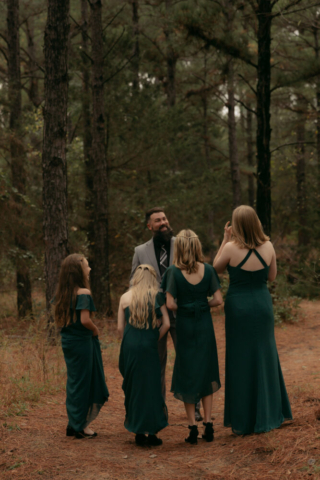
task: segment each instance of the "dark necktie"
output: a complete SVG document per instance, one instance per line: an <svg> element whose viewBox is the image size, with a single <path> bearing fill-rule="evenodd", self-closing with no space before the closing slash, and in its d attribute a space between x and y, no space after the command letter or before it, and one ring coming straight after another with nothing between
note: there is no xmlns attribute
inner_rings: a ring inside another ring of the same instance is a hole
<svg viewBox="0 0 320 480"><path fill-rule="evenodd" d="M160 269L161 279L162 279L168 267L168 256L167 251L164 245L161 246L160 255Z"/></svg>

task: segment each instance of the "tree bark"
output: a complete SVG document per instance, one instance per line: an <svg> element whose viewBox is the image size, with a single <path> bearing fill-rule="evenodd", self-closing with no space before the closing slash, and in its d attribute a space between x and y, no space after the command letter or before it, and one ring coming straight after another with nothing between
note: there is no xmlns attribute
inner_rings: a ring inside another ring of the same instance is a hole
<svg viewBox="0 0 320 480"><path fill-rule="evenodd" d="M28 65L28 72L30 79L28 91L28 95L30 100L37 109L41 103L41 99L39 95L39 91L38 80L36 74L39 70L39 68L36 64L35 60L36 56L34 40L34 19L32 16L26 20L26 30L28 46L28 52L29 56Z"/></svg>
<svg viewBox="0 0 320 480"><path fill-rule="evenodd" d="M270 142L271 135L270 118L270 106L271 94L270 90L271 74L271 40L272 6L270 0L259 0L257 9L258 29L258 62L257 99L257 196L257 213L267 236L271 234L271 167Z"/></svg>
<svg viewBox="0 0 320 480"><path fill-rule="evenodd" d="M133 69L133 91L138 94L139 90L139 79L140 57L139 32L139 0L130 0L132 4L132 13L133 35L133 40L134 44L133 53L132 65Z"/></svg>
<svg viewBox="0 0 320 480"><path fill-rule="evenodd" d="M317 161L317 166L318 170L317 175L317 181L318 189L317 196L318 214L320 217L320 79L318 76L316 79L316 139ZM314 34L315 47L314 48L316 60L319 61L319 53L320 49L319 44L319 29L316 25L313 30Z"/></svg>
<svg viewBox="0 0 320 480"><path fill-rule="evenodd" d="M253 130L252 125L252 112L249 110L247 110L246 123L246 130L247 152L247 162L249 167L253 167L254 165L253 148L254 142L252 134ZM251 207L254 207L255 192L254 177L253 175L248 175L248 202ZM251 108L251 106L249 103L248 107Z"/></svg>
<svg viewBox="0 0 320 480"><path fill-rule="evenodd" d="M8 84L10 115L10 149L11 163L12 185L15 192L13 196L16 220L15 231L15 245L17 249L16 264L17 304L19 318L23 318L28 314L32 314L32 302L30 277L28 264L26 260L27 242L27 237L23 220L23 215L24 205L23 196L26 195L26 171L25 166L26 160L24 148L22 141L23 136L21 126L21 111L22 107L21 100L20 54L19 17L19 0L7 0L8 52Z"/></svg>
<svg viewBox="0 0 320 480"><path fill-rule="evenodd" d="M90 60L88 57L88 46L89 42L88 33L89 26L88 21L88 15L87 8L88 4L87 0L81 0L81 21L82 28L81 32L82 36L82 63L81 67L82 71L82 114L83 136L83 150L85 166L86 194L85 206L87 214L87 237L89 245L89 261L91 265L93 261L94 229L93 215L94 209L93 173L93 164L91 151L92 145L92 138L91 109L90 86Z"/></svg>
<svg viewBox="0 0 320 480"><path fill-rule="evenodd" d="M299 117L297 125L297 144L296 151L296 174L297 196L297 207L299 224L298 241L298 246L304 246L308 244L308 236L306 230L307 219L306 218L307 211L306 188L305 179L306 175L305 170L306 165L305 158L305 115L307 111L307 106L304 98L299 98Z"/></svg>
<svg viewBox="0 0 320 480"><path fill-rule="evenodd" d="M167 46L166 51L167 73L167 88L166 86L167 94L167 101L169 106L172 107L175 105L176 99L176 88L175 84L176 80L176 70L177 56L172 45L172 35L171 16L172 0L166 0L166 27L164 31Z"/></svg>
<svg viewBox="0 0 320 480"><path fill-rule="evenodd" d="M57 284L59 271L62 261L68 253L67 202L67 168L66 157L67 123L68 79L68 49L69 19L69 0L48 0L48 13L44 41L45 71L45 89L44 128L42 163L43 171L43 221L45 252L46 303L48 315L48 320L52 320L50 313L50 302L54 295Z"/></svg>
<svg viewBox="0 0 320 480"><path fill-rule="evenodd" d="M234 60L230 59L228 65L228 106L228 132L229 154L230 165L232 186L233 204L233 210L241 204L241 189L240 172L238 151L237 144L236 128L235 111L234 88L234 80L233 61Z"/></svg>
<svg viewBox="0 0 320 480"><path fill-rule="evenodd" d="M94 169L93 183L94 199L94 242L93 249L92 284L93 293L98 313L111 315L111 308L109 278L109 263L108 256L109 252L108 237L108 178L106 152L106 132L104 102L104 91L103 68L104 64L103 45L102 12L102 5L101 0L90 0L91 14L92 65L92 86L93 108L92 135L92 154Z"/></svg>

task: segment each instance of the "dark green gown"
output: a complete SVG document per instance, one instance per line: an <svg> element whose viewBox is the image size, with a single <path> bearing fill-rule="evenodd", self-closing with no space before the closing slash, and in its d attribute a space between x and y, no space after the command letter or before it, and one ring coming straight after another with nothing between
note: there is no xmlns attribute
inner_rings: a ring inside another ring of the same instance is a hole
<svg viewBox="0 0 320 480"><path fill-rule="evenodd" d="M169 292L176 300L178 307L176 317L176 333L177 337L176 348L176 356L173 373L171 390L176 398L186 403L194 404L198 403L200 399L217 391L221 386L220 382L217 350L214 329L208 301L208 297L212 296L220 287L219 279L213 267L205 263L204 278L198 284L193 285L187 281L180 269L173 265L168 268L163 278L161 286L163 292Z"/></svg>
<svg viewBox="0 0 320 480"><path fill-rule="evenodd" d="M293 418L283 378L278 356L274 333L274 321L272 301L267 285L269 268L264 260L256 250L250 250L242 262L236 267L228 266L230 282L225 304L226 326L226 372L224 426L231 426L234 433L243 434L266 432L280 426L284 420ZM255 271L246 271L241 268L247 261L253 251L264 267L259 270Z"/></svg>
<svg viewBox="0 0 320 480"><path fill-rule="evenodd" d="M149 328L140 329L136 328L129 323L130 315L130 310L128 306L125 311L126 324L120 350L119 369L123 377L123 383L122 387L125 394L125 405L126 415L124 425L128 431L138 434L149 434L154 435L168 425L168 412L162 395L161 384L161 374L160 361L158 351L158 346L159 332L158 328L152 328L152 315L149 316ZM158 319L162 316L160 305L164 303L162 299L158 294L155 306Z"/></svg>
<svg viewBox="0 0 320 480"><path fill-rule="evenodd" d="M93 336L91 331L83 326L80 319L81 310L85 309L91 312L96 310L91 295L82 294L77 296L73 323L61 329L61 337L62 347L67 368L66 403L69 425L77 432L81 431L96 418L102 406L108 399L109 393L106 385L101 353L100 344L97 336ZM69 314L72 315L72 307Z"/></svg>

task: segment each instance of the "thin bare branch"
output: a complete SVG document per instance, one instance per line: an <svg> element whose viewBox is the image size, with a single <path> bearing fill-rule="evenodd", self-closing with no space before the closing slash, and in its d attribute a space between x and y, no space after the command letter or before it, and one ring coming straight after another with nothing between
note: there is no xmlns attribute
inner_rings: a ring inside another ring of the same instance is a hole
<svg viewBox="0 0 320 480"><path fill-rule="evenodd" d="M133 54L122 67L117 70L116 71L116 72L106 79L103 83L104 84L111 80L113 78L125 68L135 55L136 54Z"/></svg>

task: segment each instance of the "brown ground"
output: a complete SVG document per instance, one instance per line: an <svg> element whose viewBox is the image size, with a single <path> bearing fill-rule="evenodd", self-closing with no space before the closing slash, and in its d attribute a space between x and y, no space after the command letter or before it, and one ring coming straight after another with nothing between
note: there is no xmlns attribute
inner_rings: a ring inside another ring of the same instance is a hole
<svg viewBox="0 0 320 480"><path fill-rule="evenodd" d="M230 429L223 428L223 410L224 388L214 395L214 412L215 441L209 445L200 439L196 447L183 442L188 433L186 419L182 402L176 401L169 392L167 400L170 426L159 434L164 443L161 447L147 448L135 447L134 436L123 428L124 412L121 378L116 366L116 356L110 360L107 350L103 350L108 387L111 394L110 399L93 425L99 435L94 439L78 440L64 436L67 422L63 393L45 397L22 417L15 417L16 428L11 431L4 427L1 419L0 440L0 478L4 480L15 479L94 479L98 480L107 479L199 479L203 480L216 479L320 479L320 421L315 418L317 410L320 419L320 302L304 302L300 305L303 318L298 323L275 329L280 359L292 407L294 420L269 433L239 437L232 434ZM219 353L222 383L224 383L224 329L223 316L218 316L215 321L215 328ZM171 378L174 354L171 346L167 378L168 388Z"/></svg>

